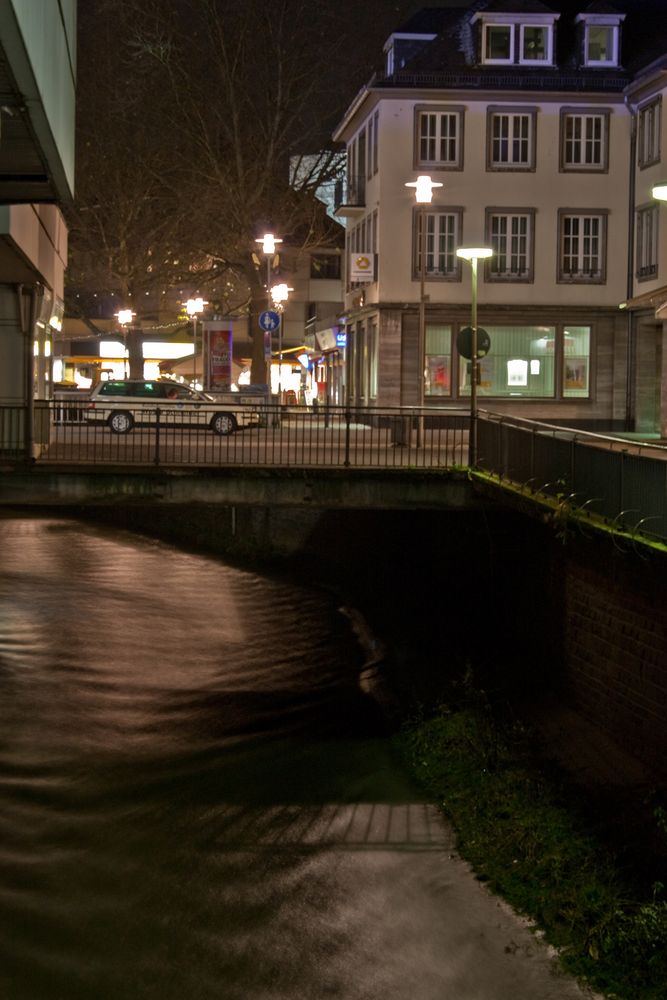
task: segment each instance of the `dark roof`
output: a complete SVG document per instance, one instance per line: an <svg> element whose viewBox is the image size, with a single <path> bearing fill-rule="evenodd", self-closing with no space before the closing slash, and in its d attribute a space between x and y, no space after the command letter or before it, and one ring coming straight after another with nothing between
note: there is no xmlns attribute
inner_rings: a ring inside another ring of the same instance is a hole
<svg viewBox="0 0 667 1000"><path fill-rule="evenodd" d="M594 90L621 92L635 74L667 53L667 0L592 0L549 0L548 4L537 0L452 0L447 4L426 8L416 13L395 32L403 34L436 34L434 41L424 43L402 68L388 78L380 74L374 78L374 85L408 87L472 87L533 89ZM483 12L517 14L552 13L560 15L556 27L556 64L553 69L515 65L482 66L478 62L478 26L474 22L474 15ZM592 69L580 66L580 37L576 21L578 14L625 14L621 29L621 58L619 67Z"/></svg>

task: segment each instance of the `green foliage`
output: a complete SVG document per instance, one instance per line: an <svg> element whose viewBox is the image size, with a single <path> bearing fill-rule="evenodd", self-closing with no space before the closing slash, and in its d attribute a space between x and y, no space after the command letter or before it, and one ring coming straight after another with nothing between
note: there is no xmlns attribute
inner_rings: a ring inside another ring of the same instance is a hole
<svg viewBox="0 0 667 1000"><path fill-rule="evenodd" d="M528 732L513 719L503 719L482 692L468 690L452 704L441 705L433 717L417 719L406 725L396 739L400 750L421 783L454 823L461 854L471 863L477 875L519 911L533 919L551 944L558 948L564 968L619 1000L664 1000L667 995L667 902L659 898L664 886L655 880L649 892L622 866L611 847L604 842L574 792L556 776L537 765ZM656 822L665 822L665 815L655 811Z"/></svg>

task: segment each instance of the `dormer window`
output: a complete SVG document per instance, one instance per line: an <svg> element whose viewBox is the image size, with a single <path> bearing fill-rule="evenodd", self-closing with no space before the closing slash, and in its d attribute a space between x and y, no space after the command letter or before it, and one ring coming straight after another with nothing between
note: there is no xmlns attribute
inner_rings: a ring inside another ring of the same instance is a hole
<svg viewBox="0 0 667 1000"><path fill-rule="evenodd" d="M520 62L524 64L533 64L552 63L552 44L553 32L551 26L537 25L522 25L520 27Z"/></svg>
<svg viewBox="0 0 667 1000"><path fill-rule="evenodd" d="M401 70L425 45L434 40L437 36L431 33L426 34L406 33L393 33L384 45L385 65L385 72L388 77Z"/></svg>
<svg viewBox="0 0 667 1000"><path fill-rule="evenodd" d="M584 15L578 15L576 20L582 27L583 62L585 66L603 68L619 66L620 42L620 26L625 15Z"/></svg>
<svg viewBox="0 0 667 1000"><path fill-rule="evenodd" d="M560 15L554 14L534 14L527 15L478 12L473 16L473 22L477 21L481 22L481 63L485 65L510 65L514 64L540 66L553 64L555 22Z"/></svg>
<svg viewBox="0 0 667 1000"><path fill-rule="evenodd" d="M484 24L483 43L484 63L512 63L514 59L514 25L508 25Z"/></svg>

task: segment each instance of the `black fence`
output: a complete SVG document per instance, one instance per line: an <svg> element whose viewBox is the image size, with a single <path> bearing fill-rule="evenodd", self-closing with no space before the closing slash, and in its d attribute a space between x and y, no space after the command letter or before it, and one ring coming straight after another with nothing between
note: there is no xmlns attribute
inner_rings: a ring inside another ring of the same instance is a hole
<svg viewBox="0 0 667 1000"><path fill-rule="evenodd" d="M350 469L448 470L468 467L470 410L445 407L287 407L263 403L229 407L178 405L128 407L90 405L86 400L35 401L30 411L24 406L0 406L0 460L79 466L229 467L244 466L295 468L336 467ZM477 422L477 466L530 492L561 499L568 507L600 515L618 527L660 539L667 539L667 446L597 434L481 411Z"/></svg>
<svg viewBox="0 0 667 1000"><path fill-rule="evenodd" d="M190 466L230 466L448 469L466 464L469 416L465 410L440 409L353 407L288 408L269 404L241 404L226 408L175 404L162 407L91 405L85 400L74 399L35 403L31 450L34 460L42 464ZM0 406L0 449L6 457L25 455L27 447L21 437L23 408Z"/></svg>
<svg viewBox="0 0 667 1000"><path fill-rule="evenodd" d="M667 538L667 446L574 430L538 422L484 412L480 416L478 431L478 466L535 492L559 498L571 508L600 515L619 528L659 538Z"/></svg>

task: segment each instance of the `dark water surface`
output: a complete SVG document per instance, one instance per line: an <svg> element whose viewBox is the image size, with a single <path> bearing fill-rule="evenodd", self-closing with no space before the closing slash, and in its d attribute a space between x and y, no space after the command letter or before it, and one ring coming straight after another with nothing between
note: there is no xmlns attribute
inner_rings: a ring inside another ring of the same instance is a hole
<svg viewBox="0 0 667 1000"><path fill-rule="evenodd" d="M147 539L59 519L0 518L0 1000L453 1000L582 1000L577 984L554 977L552 961L521 922L483 889L453 851L452 832L410 786L391 751L376 704L362 691L364 658L350 619L327 593L248 572Z"/></svg>
<svg viewBox="0 0 667 1000"><path fill-rule="evenodd" d="M430 840L423 810L392 759L374 704L358 688L363 656L347 620L327 594L256 575L146 539L62 520L0 519L0 996L4 1000L159 997L163 998L373 996L348 966L362 915L346 920L348 878L337 847L362 852L389 841L404 845L412 835Z"/></svg>

